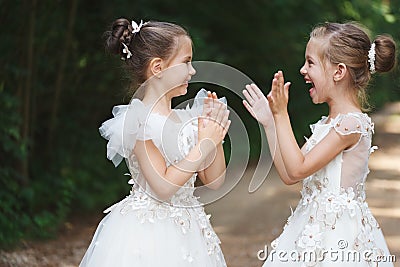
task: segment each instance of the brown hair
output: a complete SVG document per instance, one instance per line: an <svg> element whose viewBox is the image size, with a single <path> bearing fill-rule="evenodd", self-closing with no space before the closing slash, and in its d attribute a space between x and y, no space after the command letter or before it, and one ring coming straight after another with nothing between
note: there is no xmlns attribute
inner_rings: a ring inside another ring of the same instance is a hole
<svg viewBox="0 0 400 267"><path fill-rule="evenodd" d="M365 109L368 105L366 90L368 84L371 77L370 66L368 59L368 54L372 43L375 43L375 71L381 73L390 71L394 67L396 59L396 45L392 37L388 35L379 35L371 42L367 34L367 30L359 24L352 22L342 24L338 23L331 23L327 22L314 28L310 34L310 38L324 38L326 41L322 51L322 59L334 64L344 63L347 67L351 76L353 84L356 90L355 93L362 108Z"/></svg>
<svg viewBox="0 0 400 267"><path fill-rule="evenodd" d="M147 80L147 70L149 62L156 57L166 60L175 54L178 47L178 37L185 36L190 37L186 30L176 24L165 22L150 21L143 24L139 32L132 33L133 28L131 22L123 17L114 21L111 26L109 31L105 31L105 47L108 52L118 55L126 62L125 66L132 79L131 88L134 90ZM127 58L127 54L123 53L124 43L132 54L131 58Z"/></svg>

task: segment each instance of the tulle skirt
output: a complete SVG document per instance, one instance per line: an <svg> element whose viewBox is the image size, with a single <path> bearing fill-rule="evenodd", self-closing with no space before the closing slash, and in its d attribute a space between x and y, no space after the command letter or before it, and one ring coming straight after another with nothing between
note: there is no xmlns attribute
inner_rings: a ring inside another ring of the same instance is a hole
<svg viewBox="0 0 400 267"><path fill-rule="evenodd" d="M368 267L372 266L387 267L393 267L393 259L390 254L382 232L368 207L367 203L355 201L347 201L343 197L343 202L334 204L328 205L321 200L305 205L303 199L300 202L294 213L289 218L281 235L268 246L269 250L264 252L269 256L262 267L283 266L316 266L320 267L335 266ZM330 198L331 203L338 199Z"/></svg>
<svg viewBox="0 0 400 267"><path fill-rule="evenodd" d="M113 206L110 213L105 216L99 224L92 241L81 262L79 267L131 267L135 266L146 267L162 266L167 267L185 267L189 266L210 267L227 266L219 245L220 241L211 227L209 220L209 216L205 214L203 207L188 208L174 207L149 201L139 202L131 195Z"/></svg>

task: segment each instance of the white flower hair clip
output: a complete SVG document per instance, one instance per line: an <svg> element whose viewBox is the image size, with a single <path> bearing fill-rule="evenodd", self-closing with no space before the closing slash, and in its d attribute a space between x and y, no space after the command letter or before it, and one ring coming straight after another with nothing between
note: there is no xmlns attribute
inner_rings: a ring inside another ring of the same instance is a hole
<svg viewBox="0 0 400 267"><path fill-rule="evenodd" d="M123 47L124 45L123 51L122 49L123 54L127 54L126 57L126 59L128 59L132 57L132 54L127 45L122 42ZM121 58L124 60L125 60L125 58Z"/></svg>
<svg viewBox="0 0 400 267"><path fill-rule="evenodd" d="M132 19L131 25L132 23L132 29L133 27L132 33L136 33L140 31L141 27L145 25L147 23L143 23L143 20L141 20L139 25L134 21Z"/></svg>
<svg viewBox="0 0 400 267"><path fill-rule="evenodd" d="M370 73L373 74L376 72L375 67L375 44L374 41L371 45L370 49L368 53L368 61L370 66L369 70L370 68Z"/></svg>

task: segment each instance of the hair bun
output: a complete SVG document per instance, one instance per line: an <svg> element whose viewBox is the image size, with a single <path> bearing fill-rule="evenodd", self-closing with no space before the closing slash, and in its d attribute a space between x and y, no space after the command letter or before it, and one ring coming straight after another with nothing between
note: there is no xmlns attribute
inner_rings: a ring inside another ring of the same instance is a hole
<svg viewBox="0 0 400 267"><path fill-rule="evenodd" d="M122 42L129 46L132 36L132 27L129 21L130 20L124 19L126 18L121 18L116 20L112 23L110 31L106 31L105 34L106 41L105 42L105 49L109 52L113 54L122 55Z"/></svg>
<svg viewBox="0 0 400 267"><path fill-rule="evenodd" d="M378 35L375 39L374 41L375 45L375 68L377 72L387 72L391 70L395 65L396 59L396 44L391 36L387 35Z"/></svg>

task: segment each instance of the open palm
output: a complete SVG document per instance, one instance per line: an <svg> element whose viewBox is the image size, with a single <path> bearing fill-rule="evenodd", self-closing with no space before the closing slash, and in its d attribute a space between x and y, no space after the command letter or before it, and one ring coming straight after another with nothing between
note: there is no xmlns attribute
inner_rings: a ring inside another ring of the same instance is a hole
<svg viewBox="0 0 400 267"><path fill-rule="evenodd" d="M273 123L273 119L270 107L267 99L259 88L255 84L246 85L246 90L243 90L243 93L246 99L247 100L243 100L243 104L253 117L264 126L267 126Z"/></svg>

